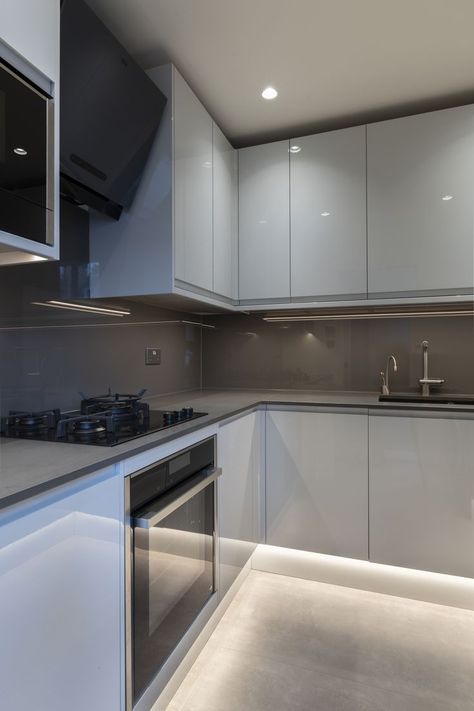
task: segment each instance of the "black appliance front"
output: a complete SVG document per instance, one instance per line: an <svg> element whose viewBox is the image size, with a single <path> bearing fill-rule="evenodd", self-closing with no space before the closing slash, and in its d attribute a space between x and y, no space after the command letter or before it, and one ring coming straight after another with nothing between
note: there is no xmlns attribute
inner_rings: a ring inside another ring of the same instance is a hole
<svg viewBox="0 0 474 711"><path fill-rule="evenodd" d="M5 64L0 62L0 230L44 244L52 244L53 236L53 194L52 183L54 171L53 160L53 100Z"/></svg>
<svg viewBox="0 0 474 711"><path fill-rule="evenodd" d="M61 7L61 123L60 140L61 188L63 196L78 203L85 203L118 220L122 208L131 204L136 189L165 106L166 98L83 0L63 0Z"/></svg>
<svg viewBox="0 0 474 711"><path fill-rule="evenodd" d="M219 472L214 466L214 440L210 439L148 469L130 480L130 495L132 538L132 676L131 680L133 705L137 701L155 677L189 628L216 590L215 581L215 481Z"/></svg>

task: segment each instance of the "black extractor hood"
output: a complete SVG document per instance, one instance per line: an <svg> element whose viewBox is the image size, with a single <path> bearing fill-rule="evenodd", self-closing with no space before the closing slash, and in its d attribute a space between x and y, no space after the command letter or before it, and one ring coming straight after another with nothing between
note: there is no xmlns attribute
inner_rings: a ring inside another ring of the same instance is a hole
<svg viewBox="0 0 474 711"><path fill-rule="evenodd" d="M166 100L162 93L124 49L113 35L83 0L63 0L61 7L60 158L62 196L78 204L86 204L119 220L122 209L131 203L162 115Z"/></svg>

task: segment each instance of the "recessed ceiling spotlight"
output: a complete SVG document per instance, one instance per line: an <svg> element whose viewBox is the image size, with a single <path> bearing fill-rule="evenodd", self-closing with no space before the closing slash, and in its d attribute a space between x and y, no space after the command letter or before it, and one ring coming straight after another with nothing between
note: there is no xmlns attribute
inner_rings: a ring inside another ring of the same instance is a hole
<svg viewBox="0 0 474 711"><path fill-rule="evenodd" d="M274 88L270 86L264 89L261 94L264 99L268 100L272 100L276 98L278 94L278 91Z"/></svg>
<svg viewBox="0 0 474 711"><path fill-rule="evenodd" d="M17 155L22 156L26 156L28 152L27 151L27 150L21 147L15 147L13 150L13 152Z"/></svg>
<svg viewBox="0 0 474 711"><path fill-rule="evenodd" d="M321 216L324 217L326 217L330 215L330 212L326 211L322 211L324 212L321 212Z"/></svg>
<svg viewBox="0 0 474 711"><path fill-rule="evenodd" d="M445 194L442 198L443 201L449 201L453 199L453 196L448 194L446 196Z"/></svg>
<svg viewBox="0 0 474 711"><path fill-rule="evenodd" d="M300 152L301 151L301 147L297 145L292 145L289 150L290 150L291 153L295 154Z"/></svg>

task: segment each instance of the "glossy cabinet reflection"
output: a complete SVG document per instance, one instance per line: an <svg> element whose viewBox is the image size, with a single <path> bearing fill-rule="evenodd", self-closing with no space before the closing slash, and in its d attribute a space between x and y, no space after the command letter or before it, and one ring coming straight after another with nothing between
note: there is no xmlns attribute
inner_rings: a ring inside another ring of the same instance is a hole
<svg viewBox="0 0 474 711"><path fill-rule="evenodd" d="M89 709L116 711L122 707L122 590L121 574L123 551L123 478L111 476L112 470L96 478L94 485L69 485L68 494L52 493L40 503L29 503L15 513L6 510L0 514L0 640L0 682L3 708L18 711L44 710L51 711L82 711Z"/></svg>
<svg viewBox="0 0 474 711"><path fill-rule="evenodd" d="M174 200L175 278L210 291L213 287L212 192L213 170L212 134L213 128L212 119L179 73L174 71Z"/></svg>
<svg viewBox="0 0 474 711"><path fill-rule="evenodd" d="M367 413L362 411L333 412L323 411L268 411L266 418L266 544L322 553L364 559L368 558L368 488Z"/></svg>
<svg viewBox="0 0 474 711"><path fill-rule="evenodd" d="M59 37L60 4L55 0L45 0L39 3L34 0L3 0L0 4L0 154L0 267L37 261L38 258L55 260L59 258Z"/></svg>
<svg viewBox="0 0 474 711"><path fill-rule="evenodd" d="M288 140L246 148L239 150L239 300L280 299L287 300L290 296L290 271L289 192L289 145Z"/></svg>
<svg viewBox="0 0 474 711"><path fill-rule="evenodd" d="M473 290L474 171L474 105L396 119L367 125L369 295L449 294Z"/></svg>
<svg viewBox="0 0 474 711"><path fill-rule="evenodd" d="M369 419L370 464L370 559L375 562L469 577L474 577L474 419L444 419L433 417L380 416L372 413Z"/></svg>
<svg viewBox="0 0 474 711"><path fill-rule="evenodd" d="M225 594L251 556L257 544L261 540L263 512L262 478L264 455L263 446L264 412L256 412L244 416L219 428L217 442L218 463L223 472L218 482L218 517L220 552L220 598Z"/></svg>
<svg viewBox="0 0 474 711"><path fill-rule="evenodd" d="M291 238L291 296L295 298L303 297L353 299L366 297L367 287L366 248L366 134L365 125L352 128L293 139L290 142Z"/></svg>
<svg viewBox="0 0 474 711"><path fill-rule="evenodd" d="M238 203L237 188L237 153L218 126L214 122L213 127L213 289L214 293L230 298L237 298L237 292L236 276L237 272L237 207Z"/></svg>

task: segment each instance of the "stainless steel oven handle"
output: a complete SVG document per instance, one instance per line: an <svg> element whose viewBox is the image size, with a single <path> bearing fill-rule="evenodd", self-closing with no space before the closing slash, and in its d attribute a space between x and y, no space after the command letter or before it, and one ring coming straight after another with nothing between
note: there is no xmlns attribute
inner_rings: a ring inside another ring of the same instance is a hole
<svg viewBox="0 0 474 711"><path fill-rule="evenodd" d="M223 473L221 468L211 467L199 473L202 478L199 482L171 502L160 507L159 503L162 497L151 504L149 509L145 514L138 518L133 518L131 523L133 527L149 529L153 527L213 482Z"/></svg>

